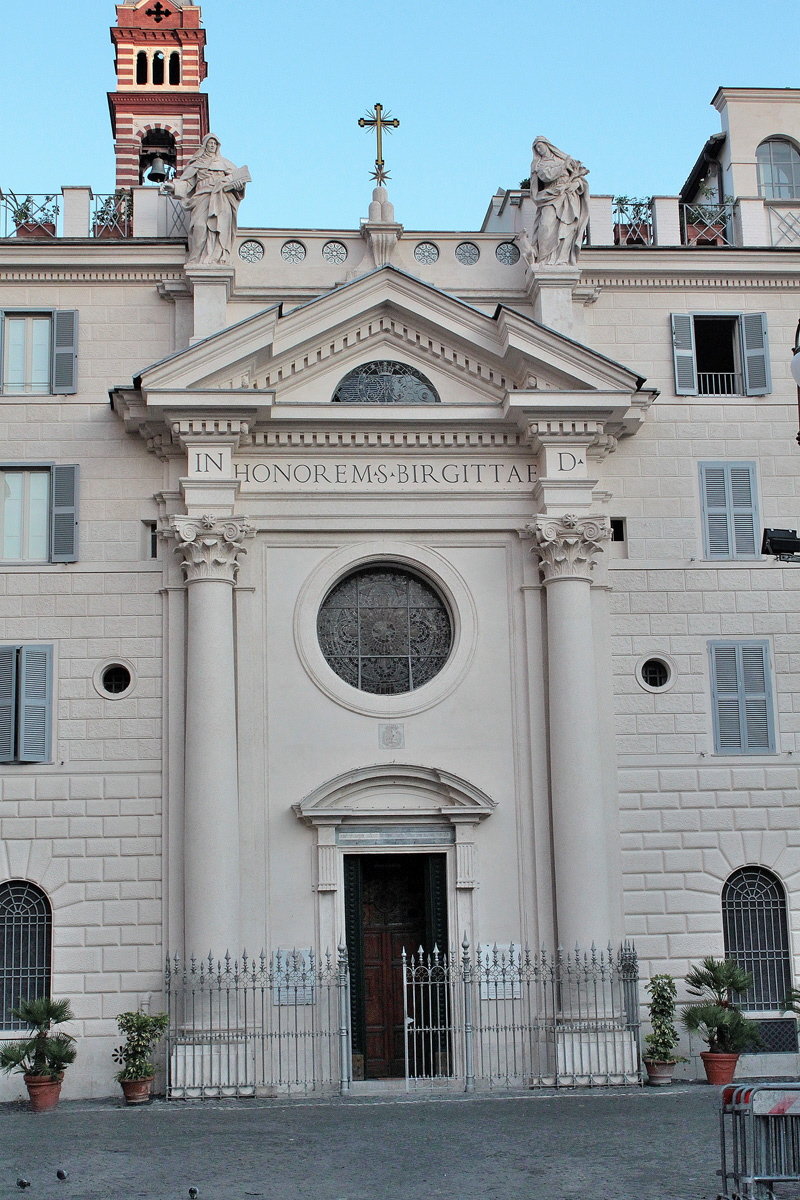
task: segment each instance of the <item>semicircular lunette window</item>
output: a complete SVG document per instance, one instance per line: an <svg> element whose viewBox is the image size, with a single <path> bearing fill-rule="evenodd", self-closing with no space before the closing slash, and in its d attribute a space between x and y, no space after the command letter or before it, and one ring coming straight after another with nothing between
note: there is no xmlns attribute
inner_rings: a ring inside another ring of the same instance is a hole
<svg viewBox="0 0 800 1200"><path fill-rule="evenodd" d="M377 564L349 574L331 589L321 606L316 623L320 647L328 664L339 677L361 691L381 695L404 694L421 687L441 671L450 653L453 638L451 618L445 602L430 583L411 572L390 564Z"/></svg>
<svg viewBox="0 0 800 1200"><path fill-rule="evenodd" d="M405 363L385 360L379 360L363 364L351 371L341 380L333 394L332 401L340 403L385 404L428 404L441 402L439 396L432 384L422 373Z"/></svg>

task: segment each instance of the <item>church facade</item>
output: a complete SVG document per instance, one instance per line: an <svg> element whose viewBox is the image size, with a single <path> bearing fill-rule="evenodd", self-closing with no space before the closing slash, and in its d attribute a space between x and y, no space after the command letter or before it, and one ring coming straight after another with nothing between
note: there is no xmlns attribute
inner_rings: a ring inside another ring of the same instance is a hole
<svg viewBox="0 0 800 1200"><path fill-rule="evenodd" d="M746 1008L761 1021L769 1055L744 1056L743 1072L796 1071L796 1031L779 1004L797 976L800 929L799 565L761 552L762 529L797 526L797 391L789 370L800 295L800 90L719 89L712 102L722 118L679 195L626 203L588 193L583 165L537 137L530 187L498 191L474 233L404 229L379 175L367 217L354 229L238 228L236 211L249 179L210 132L200 8L133 0L116 6L117 90L110 98L118 166L117 190L106 198L65 186L58 210L7 214L0 243L2 490L0 601L0 980L8 1035L15 1033L10 1009L26 988L72 999L80 1051L65 1096L111 1092L117 1012L165 1006L164 965L253 954L349 962L340 1074L378 1079L404 1072L394 1028L404 1017L400 949L525 948L636 946L642 979L728 952L755 973ZM447 1076L454 1041L435 1069Z"/></svg>

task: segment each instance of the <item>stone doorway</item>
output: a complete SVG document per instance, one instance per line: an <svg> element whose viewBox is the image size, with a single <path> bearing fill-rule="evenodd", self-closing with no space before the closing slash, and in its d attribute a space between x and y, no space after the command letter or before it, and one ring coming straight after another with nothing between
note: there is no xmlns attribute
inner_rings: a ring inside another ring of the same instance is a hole
<svg viewBox="0 0 800 1200"><path fill-rule="evenodd" d="M402 952L404 948L409 956L422 946L429 954L436 944L444 954L448 948L447 923L446 856L442 854L346 855L344 859L346 928L351 977L353 1079L379 1079L405 1076L404 1011Z"/></svg>

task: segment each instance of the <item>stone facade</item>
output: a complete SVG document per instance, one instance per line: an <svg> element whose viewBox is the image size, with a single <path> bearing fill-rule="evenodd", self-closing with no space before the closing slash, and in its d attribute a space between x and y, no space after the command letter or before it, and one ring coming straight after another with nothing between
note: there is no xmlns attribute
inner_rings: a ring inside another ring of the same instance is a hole
<svg viewBox="0 0 800 1200"><path fill-rule="evenodd" d="M520 190L496 195L480 231L404 231L383 194L361 230L239 229L231 268L185 272L186 244L169 225L171 198L134 186L132 237L92 237L81 188L64 190L70 240L0 239L0 308L6 314L78 311L77 383L72 393L32 395L4 384L0 405L2 470L79 465L78 553L73 561L4 560L0 580L0 646L52 646L52 753L41 762L10 760L0 767L0 881L26 880L45 891L53 910L52 994L72 997L81 1049L64 1095L108 1093L116 1012L162 1003L164 955L336 945L344 935L343 830L416 829L401 851L447 853L449 932L483 944L635 941L646 975L724 952L720 892L733 871L749 865L773 871L786 890L794 979L800 966L800 814L796 757L800 750L800 572L758 552L761 528L797 525L796 396L788 355L798 315L800 246L770 241L771 221L792 211L759 196L754 165L766 95L771 134L800 139L800 91L718 93L727 140L718 144L722 172L738 178L726 244L683 244L697 192L654 200L648 245L625 245L608 197L589 198L589 237L576 266L540 266L532 259L533 201ZM372 564L391 564L432 581L452 619L452 645L442 669L419 689L383 694L361 690L332 669L319 644L318 610L336 582ZM671 315L727 318L732 337L750 313L766 313L771 381L763 394L677 394ZM774 737L768 752L720 753L715 733L709 643L765 644ZM699 463L754 463L758 521L754 554L709 558ZM426 381L423 403L332 403L348 373L369 362L403 363ZM143 44L150 44L144 2L117 7ZM117 696L101 684L106 665L124 665L131 683ZM651 658L663 663L667 682L648 686L640 667ZM189 5L194 53L203 54L198 8ZM124 88L135 90L133 58L126 49ZM200 70L186 83L196 112Z"/></svg>

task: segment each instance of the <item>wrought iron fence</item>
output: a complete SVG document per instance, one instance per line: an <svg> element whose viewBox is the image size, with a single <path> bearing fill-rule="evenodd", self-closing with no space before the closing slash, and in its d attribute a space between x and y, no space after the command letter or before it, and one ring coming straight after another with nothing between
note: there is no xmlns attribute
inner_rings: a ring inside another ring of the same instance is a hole
<svg viewBox="0 0 800 1200"><path fill-rule="evenodd" d="M704 372L698 371L698 391L700 395L722 396L727 395L743 395L742 378L741 374L734 372Z"/></svg>
<svg viewBox="0 0 800 1200"><path fill-rule="evenodd" d="M281 950L254 958L244 953L240 960L194 960L182 964L177 955L167 961L165 979L169 1025L167 1043L168 1097L182 1098L261 1096L347 1090L350 1077L349 1019L349 984L346 949L341 945L337 958L326 952L319 960L312 950Z"/></svg>
<svg viewBox="0 0 800 1200"><path fill-rule="evenodd" d="M613 229L615 245L652 245L654 241L653 230L652 197L638 199L625 196L616 196L613 201Z"/></svg>
<svg viewBox="0 0 800 1200"><path fill-rule="evenodd" d="M112 194L102 194L94 195L94 204L92 212L91 229L92 236L96 238L126 238L132 236L133 212L132 191L121 189Z"/></svg>
<svg viewBox="0 0 800 1200"><path fill-rule="evenodd" d="M682 222L683 244L690 246L734 246L733 219L733 204L729 202L720 203L684 204L680 205Z"/></svg>
<svg viewBox="0 0 800 1200"><path fill-rule="evenodd" d="M772 246L797 246L800 242L800 207L796 205L792 206L767 204L767 211L769 216L770 240Z"/></svg>
<svg viewBox="0 0 800 1200"><path fill-rule="evenodd" d="M638 960L633 946L566 953L530 952L512 944L471 949L465 939L460 952L404 953L397 985L403 989L406 1087L416 1089L464 1090L623 1084L640 1082ZM318 959L311 950L277 951L270 957L181 962L177 956L166 961L166 993L170 1021L167 1044L168 1096L179 1098L349 1092L351 1085L351 1024L349 968L346 948L341 945L335 958L327 953Z"/></svg>
<svg viewBox="0 0 800 1200"><path fill-rule="evenodd" d="M0 191L0 238L56 238L60 208L55 194L49 195L42 194L21 196L9 191Z"/></svg>

